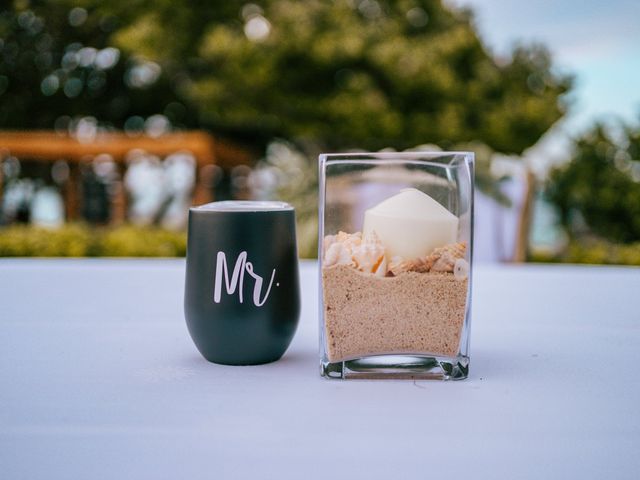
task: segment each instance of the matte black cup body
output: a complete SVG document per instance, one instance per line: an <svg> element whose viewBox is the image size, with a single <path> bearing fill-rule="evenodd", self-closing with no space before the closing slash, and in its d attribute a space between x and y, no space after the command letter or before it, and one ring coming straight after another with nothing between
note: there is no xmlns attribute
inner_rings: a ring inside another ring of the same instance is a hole
<svg viewBox="0 0 640 480"><path fill-rule="evenodd" d="M297 326L300 310L300 299L294 210L290 205L280 202L215 202L190 209L189 218L185 293L185 317L189 332L197 348L206 359L212 362L230 365L251 365L271 362L280 358L289 346Z"/></svg>

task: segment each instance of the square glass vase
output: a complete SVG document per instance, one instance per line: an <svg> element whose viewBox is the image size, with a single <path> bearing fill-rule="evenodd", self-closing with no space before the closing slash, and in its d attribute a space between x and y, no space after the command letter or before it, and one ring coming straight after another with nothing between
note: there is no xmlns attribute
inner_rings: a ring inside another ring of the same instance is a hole
<svg viewBox="0 0 640 480"><path fill-rule="evenodd" d="M320 359L321 375L331 379L463 379L468 377L472 263L474 172L472 152L404 152L389 153L322 154L319 158L319 211Z"/></svg>

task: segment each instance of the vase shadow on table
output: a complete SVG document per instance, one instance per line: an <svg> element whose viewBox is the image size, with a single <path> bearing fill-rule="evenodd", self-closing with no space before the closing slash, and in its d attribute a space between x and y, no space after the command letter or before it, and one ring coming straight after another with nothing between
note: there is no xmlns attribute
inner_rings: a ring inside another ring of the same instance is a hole
<svg viewBox="0 0 640 480"><path fill-rule="evenodd" d="M521 352L514 356L513 351L505 350L499 351L493 350L472 350L471 363L469 380L496 380L525 375L528 370L539 368L540 356L533 350L529 352ZM295 350L287 351L279 360L269 363L250 366L254 368L259 367L271 369L282 367L288 369L299 366L307 370L313 369L317 366L318 356L316 351ZM234 368L233 366L221 365L210 362L203 357L196 351L183 357L178 362L181 367L193 369L200 369L207 366L212 367L220 366L228 368Z"/></svg>
<svg viewBox="0 0 640 480"><path fill-rule="evenodd" d="M540 368L538 361L539 357L534 351L530 352L521 352L514 355L514 351L504 350L500 351L492 350L472 350L469 380L502 380L519 377L526 376L528 371L534 370Z"/></svg>

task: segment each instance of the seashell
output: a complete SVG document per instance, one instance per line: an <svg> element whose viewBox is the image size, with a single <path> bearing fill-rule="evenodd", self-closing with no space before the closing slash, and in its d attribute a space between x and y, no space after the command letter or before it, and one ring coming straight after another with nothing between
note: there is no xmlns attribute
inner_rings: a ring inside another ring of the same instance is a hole
<svg viewBox="0 0 640 480"><path fill-rule="evenodd" d="M369 273L375 273L383 266L386 274L386 261L384 266L382 264L385 259L384 248L374 244L364 243L355 248L352 254L353 259L357 268L361 271Z"/></svg>
<svg viewBox="0 0 640 480"><path fill-rule="evenodd" d="M339 242L333 242L328 248L324 256L323 261L323 266L344 265L348 265L355 266L351 253L347 247L343 244Z"/></svg>
<svg viewBox="0 0 640 480"><path fill-rule="evenodd" d="M437 248L429 255L425 257L407 260L400 257L393 257L389 265L389 272L395 276L405 272L411 272L426 273L431 271L436 272L454 272L454 267L457 260L464 257L466 250L466 243L462 242L460 243L452 244Z"/></svg>
<svg viewBox="0 0 640 480"><path fill-rule="evenodd" d="M328 235L324 237L323 242L323 253L327 254L326 253L328 249L331 245L335 243L336 239L336 235Z"/></svg>
<svg viewBox="0 0 640 480"><path fill-rule="evenodd" d="M404 260L399 263L395 263L390 267L390 271L396 276L402 273L406 272L410 272L425 273L429 272L435 260L430 257L425 257L404 261Z"/></svg>
<svg viewBox="0 0 640 480"><path fill-rule="evenodd" d="M382 259L378 267L375 272L374 272L376 276L383 277L387 275L387 261L386 256L383 255Z"/></svg>
<svg viewBox="0 0 640 480"><path fill-rule="evenodd" d="M385 249L374 231L372 234L362 239L361 243L353 248L352 252L352 256L356 266L361 271L382 276L386 275L386 266Z"/></svg>
<svg viewBox="0 0 640 480"><path fill-rule="evenodd" d="M465 259L460 258L455 261L453 272L455 279L460 281L464 280L468 278L469 268L469 264Z"/></svg>
<svg viewBox="0 0 640 480"><path fill-rule="evenodd" d="M466 250L466 242L458 242L460 243L450 244L443 247L437 248L426 258L434 260L430 270L434 272L453 272L456 261L464 257Z"/></svg>
<svg viewBox="0 0 640 480"><path fill-rule="evenodd" d="M396 276L405 271L403 267L403 263L405 262L404 258L400 256L393 256L388 263L388 276Z"/></svg>
<svg viewBox="0 0 640 480"><path fill-rule="evenodd" d="M335 241L342 243L351 253L355 247L359 246L362 242L362 235L359 231L353 234L349 234L345 232L341 231L335 236Z"/></svg>
<svg viewBox="0 0 640 480"><path fill-rule="evenodd" d="M339 244L351 255L352 249L361 244L361 235L359 232L355 234L350 234L340 231L337 235L326 235L323 240L323 251L326 257L329 251L334 245ZM332 254L332 258L339 252L344 255L343 249L338 249L338 247L334 247Z"/></svg>
<svg viewBox="0 0 640 480"><path fill-rule="evenodd" d="M361 232L351 234L341 231L335 235L327 235L323 240L323 266L327 267L335 265L349 265L354 267L363 272L372 273L377 276L385 276L387 273L387 268L388 262L385 253L385 248L375 231L363 238Z"/></svg>

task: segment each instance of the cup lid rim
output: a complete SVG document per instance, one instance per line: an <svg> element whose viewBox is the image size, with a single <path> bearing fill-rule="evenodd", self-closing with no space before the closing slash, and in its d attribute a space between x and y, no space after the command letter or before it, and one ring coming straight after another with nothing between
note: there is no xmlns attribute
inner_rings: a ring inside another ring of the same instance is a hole
<svg viewBox="0 0 640 480"><path fill-rule="evenodd" d="M280 201L266 201L244 200L228 200L209 203L189 208L190 210L197 211L224 212L268 212L293 210L293 207L288 203Z"/></svg>

